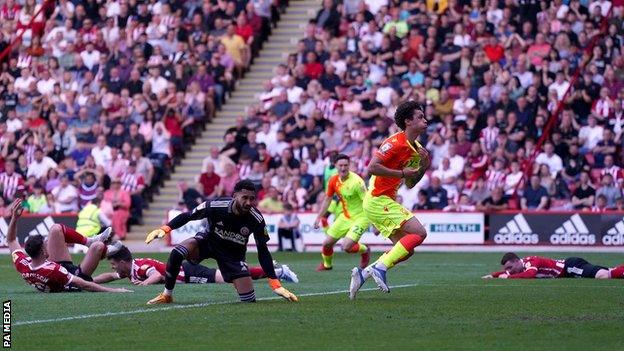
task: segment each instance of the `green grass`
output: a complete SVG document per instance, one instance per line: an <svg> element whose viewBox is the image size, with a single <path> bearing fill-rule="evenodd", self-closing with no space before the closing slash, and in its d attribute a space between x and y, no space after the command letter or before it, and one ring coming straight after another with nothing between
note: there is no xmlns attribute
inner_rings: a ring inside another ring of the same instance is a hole
<svg viewBox="0 0 624 351"><path fill-rule="evenodd" d="M246 305L235 303L237 295L229 285L178 285L175 290L176 308L167 310L146 306L145 302L161 291L162 286L135 287L133 294L42 294L25 285L12 267L9 256L0 256L0 298L13 300L13 348L17 350L263 350L442 350L620 350L624 349L624 280L605 281L585 279L533 280L480 280L481 276L496 269L500 253L420 253L388 274L391 285L408 285L385 294L374 290L361 292L357 301L349 301L345 293L349 279L349 270L357 261L356 257L338 253L333 271L318 273L313 271L319 261L318 254L276 254L277 259L290 265L299 275L301 283L286 286L301 296L298 305L275 299ZM609 266L624 263L624 254L582 254L590 262ZM27 321L43 320L103 313L121 314L30 324L20 324ZM256 291L259 298L273 298L265 281L256 281ZM255 252L249 254L250 263L256 262ZM371 279L363 288L375 288ZM548 256L565 257L571 254L559 253ZM150 255L165 260L165 254ZM109 268L105 261L98 271ZM131 286L128 281L115 284ZM204 261L208 265L214 265L214 261Z"/></svg>

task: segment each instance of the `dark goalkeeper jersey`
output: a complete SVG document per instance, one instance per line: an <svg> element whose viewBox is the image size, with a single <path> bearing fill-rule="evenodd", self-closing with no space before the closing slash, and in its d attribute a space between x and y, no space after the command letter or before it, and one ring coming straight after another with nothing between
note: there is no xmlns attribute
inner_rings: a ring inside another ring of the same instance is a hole
<svg viewBox="0 0 624 351"><path fill-rule="evenodd" d="M207 219L207 232L199 235L220 251L225 252L233 259L244 261L250 236L253 235L257 246L259 262L269 278L274 278L272 260L267 244L269 238L264 219L260 212L254 207L246 214L236 214L233 209L234 203L233 198L220 198L215 200L203 202L190 212L182 213L170 221L168 225L173 229L177 229L190 221Z"/></svg>

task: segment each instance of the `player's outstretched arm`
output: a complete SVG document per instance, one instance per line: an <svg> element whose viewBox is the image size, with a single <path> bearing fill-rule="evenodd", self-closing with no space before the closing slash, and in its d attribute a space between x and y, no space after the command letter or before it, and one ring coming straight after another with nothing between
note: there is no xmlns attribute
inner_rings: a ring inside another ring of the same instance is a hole
<svg viewBox="0 0 624 351"><path fill-rule="evenodd" d="M71 282L71 285L87 291L96 292L111 292L118 293L129 292L133 291L123 288L109 288L98 284L94 282L90 282L83 279L77 276L74 276Z"/></svg>
<svg viewBox="0 0 624 351"><path fill-rule="evenodd" d="M275 273L272 257L267 245L268 235L265 230L262 234L257 235L254 231L254 236L256 243L259 263L267 276L269 285L274 293L282 297L287 300L294 302L298 302L298 297L285 288L281 286L281 284Z"/></svg>
<svg viewBox="0 0 624 351"><path fill-rule="evenodd" d="M18 218L21 216L23 208L22 205L22 200L18 198L12 203L10 208L11 212L11 219L7 231L7 238L6 236L7 245L11 253L17 250L22 249L17 239L17 229L16 229Z"/></svg>
<svg viewBox="0 0 624 351"><path fill-rule="evenodd" d="M511 274L507 275L508 274L502 274L498 276L498 278L509 279L533 279L537 275L538 269L534 267L530 267L523 272L515 274Z"/></svg>
<svg viewBox="0 0 624 351"><path fill-rule="evenodd" d="M136 283L135 285L140 285L144 286L156 284L164 282L164 276L157 271L156 270L152 270L148 276L148 278L141 282Z"/></svg>
<svg viewBox="0 0 624 351"><path fill-rule="evenodd" d="M93 277L93 282L99 284L107 283L121 279L119 275L115 272L106 272Z"/></svg>
<svg viewBox="0 0 624 351"><path fill-rule="evenodd" d="M147 235L145 242L148 244L156 239L162 238L167 235L173 230L179 228L183 226L190 221L202 219L207 217L209 210L209 205L207 202L203 202L190 212L185 212L180 214L171 220L168 224L164 225L159 228L154 230Z"/></svg>

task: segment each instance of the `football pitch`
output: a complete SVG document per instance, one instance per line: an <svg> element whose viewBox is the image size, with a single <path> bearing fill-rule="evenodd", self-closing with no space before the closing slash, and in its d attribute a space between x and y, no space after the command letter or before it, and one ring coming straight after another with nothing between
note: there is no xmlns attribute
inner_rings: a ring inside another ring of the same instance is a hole
<svg viewBox="0 0 624 351"><path fill-rule="evenodd" d="M162 290L162 285L145 287L133 286L126 279L113 284L132 288L135 292L126 294L91 293L42 294L27 286L14 269L8 255L0 256L0 299L12 301L12 349L20 350L446 350L624 350L624 280L561 279L557 280L483 280L479 278L497 269L501 253L418 253L409 261L398 266L389 273L389 282L393 287L389 295L378 291L372 279L365 284L356 301L350 301L347 296L350 270L359 259L339 252L335 257L333 271L314 272L320 260L319 254L276 254L275 259L290 266L299 275L300 284L283 284L300 297L300 303L288 303L274 296L264 280L255 281L258 304L240 304L233 288L227 285L176 285L173 305L146 306L145 302ZM595 264L610 266L624 263L623 254L577 254ZM166 261L167 255L151 253L134 257L153 257ZM548 253L549 257L565 258L573 255L568 253ZM250 264L257 264L256 253L248 254ZM110 268L103 261L97 273ZM203 264L215 266L214 261L206 260Z"/></svg>

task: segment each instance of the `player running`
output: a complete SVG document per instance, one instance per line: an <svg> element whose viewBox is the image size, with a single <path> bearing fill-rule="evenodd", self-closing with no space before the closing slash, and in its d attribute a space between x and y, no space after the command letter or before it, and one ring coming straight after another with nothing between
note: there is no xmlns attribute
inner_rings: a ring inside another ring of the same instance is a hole
<svg viewBox="0 0 624 351"><path fill-rule="evenodd" d="M332 202L334 195L338 197L342 210L327 230L322 249L322 261L316 271L332 270L333 247L340 239L344 238L342 245L344 251L352 254L361 253L360 267L364 268L368 265L370 258L370 249L359 241L364 232L371 225L362 209L362 201L366 192L365 183L359 175L349 170L350 160L347 155L339 154L334 161L338 173L329 178L326 195L314 224L315 229L319 228Z"/></svg>
<svg viewBox="0 0 624 351"><path fill-rule="evenodd" d="M582 258L576 257L570 257L563 260L557 260L549 258L536 256L532 256L521 258L512 251L503 255L501 262L504 270L481 277L485 279L495 278L504 279L521 279L544 278L584 278L607 279L624 279L624 264L614 268L609 268L592 264Z"/></svg>
<svg viewBox="0 0 624 351"><path fill-rule="evenodd" d="M106 253L107 248L105 243L109 241L112 236L112 232L109 227L102 234L89 238L84 237L72 229L60 224L53 224L46 241L41 235L30 236L26 241L24 251L17 241L17 221L22 212L22 199L16 199L11 206L11 218L7 233L7 244L12 254L12 259L17 270L26 282L41 292L60 292L79 291L83 290L97 292L132 292L126 289L105 287L91 281L91 275L97 267L100 260ZM79 266L73 265L66 243L82 244L89 247L85 257Z"/></svg>
<svg viewBox="0 0 624 351"><path fill-rule="evenodd" d="M132 254L127 247L121 246L117 251L109 253L107 257L114 272L107 272L94 277L94 281L98 283L105 283L125 278L128 278L134 285L148 285L164 283L166 272L166 264L160 261L149 258L133 258ZM176 281L182 283L190 283L201 284L216 283L220 284L225 282L219 269L210 268L205 266L184 261ZM298 283L298 277L287 265L275 264L275 270L277 277L281 280L289 282ZM266 275L261 267L255 266L248 269L253 280L266 278Z"/></svg>
<svg viewBox="0 0 624 351"><path fill-rule="evenodd" d="M374 154L368 166L368 171L372 176L369 182L369 190L364 197L363 208L367 218L379 231L381 235L391 240L394 245L392 249L385 253L375 262L363 270L357 267L352 270L349 298L354 299L358 291L367 279L372 276L379 287L382 291L388 293L389 289L386 279L387 270L393 267L398 263L407 259L413 254L414 248L421 244L426 237L426 230L410 211L394 200L403 179L410 189L417 184L424 175L430 163L429 155L426 149L415 139L428 128L423 106L415 101L409 101L399 105L395 113L395 123L402 131L388 137Z"/></svg>
<svg viewBox="0 0 624 351"><path fill-rule="evenodd" d="M283 287L275 274L272 258L267 246L269 238L264 219L258 210L253 206L256 201L256 192L254 184L248 180L242 180L235 184L233 198L223 198L202 203L191 212L186 212L177 216L166 225L149 233L146 239L146 244L157 238L161 238L192 220L206 219L208 223L208 230L184 241L173 249L166 265L165 288L163 292L148 302L148 304L160 304L173 302L172 294L183 260L199 264L203 259L212 258L216 260L225 282L232 283L237 291L242 302L256 302L256 297L248 266L245 259L249 237L253 234L257 246L259 262L267 276L270 287L278 295L290 301L298 301L298 297Z"/></svg>

